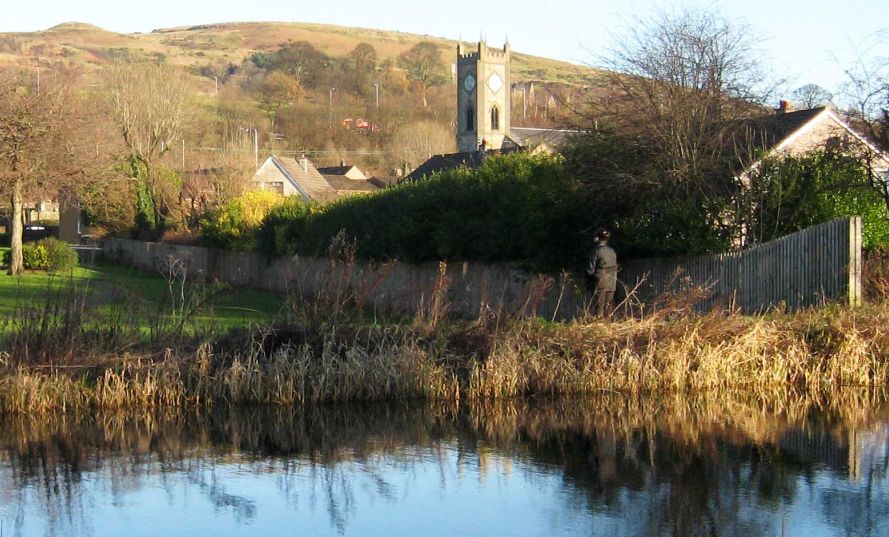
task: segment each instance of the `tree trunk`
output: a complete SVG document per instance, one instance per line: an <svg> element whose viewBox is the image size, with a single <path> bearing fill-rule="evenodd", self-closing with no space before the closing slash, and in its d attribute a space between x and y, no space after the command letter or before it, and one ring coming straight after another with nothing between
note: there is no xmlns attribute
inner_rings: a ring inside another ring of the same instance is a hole
<svg viewBox="0 0 889 537"><path fill-rule="evenodd" d="M22 189L21 180L16 179L14 183L12 198L10 220L11 227L10 240L10 261L8 269L8 275L17 275L22 273L24 268L23 263L22 245L23 229L23 212Z"/></svg>

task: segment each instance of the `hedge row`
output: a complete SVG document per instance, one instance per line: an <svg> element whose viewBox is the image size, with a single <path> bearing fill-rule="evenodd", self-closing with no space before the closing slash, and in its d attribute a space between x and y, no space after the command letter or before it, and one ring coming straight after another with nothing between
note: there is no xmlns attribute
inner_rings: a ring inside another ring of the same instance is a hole
<svg viewBox="0 0 889 537"><path fill-rule="evenodd" d="M423 181L401 184L371 195L341 199L319 210L292 199L271 210L260 227L257 237L258 248L269 255L322 255L340 237L354 243L357 256L376 260L397 259L414 262L441 260L513 261L523 260L538 269L555 271L582 263L591 245L589 235L595 223L560 160L553 156L521 154L491 158L478 170L457 169L442 173Z"/></svg>

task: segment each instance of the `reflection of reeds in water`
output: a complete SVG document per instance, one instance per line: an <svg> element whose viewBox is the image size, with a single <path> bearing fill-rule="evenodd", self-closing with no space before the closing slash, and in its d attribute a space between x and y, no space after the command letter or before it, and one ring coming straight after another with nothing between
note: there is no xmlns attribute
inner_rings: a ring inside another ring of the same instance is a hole
<svg viewBox="0 0 889 537"><path fill-rule="evenodd" d="M0 468L8 468L11 488L35 488L51 516L67 517L96 475L116 487L127 489L178 482L169 476L184 476L188 486L218 510L229 510L237 519L256 517L258 500L216 480L217 470L231 464L257 475L272 475L280 494L289 499L317 495L333 526L342 531L348 524L355 494L373 494L385 501L397 501L406 485L389 473L394 469L411 472L425 465L438 466L445 482L475 471L481 480L517 466L537 468L539 472L521 473L523 479L534 479L534 474L562 473L570 493L586 499L592 509L608 509L620 490L639 492L653 504L638 512L657 523L664 516L693 528L712 522L708 494L717 494L746 467L763 486L751 488L767 503L774 479L791 480L798 473L810 475L829 461L784 462L778 453L783 438L797 430L832 435L841 448L850 430L864 430L889 420L886 391L846 389L826 398L786 393L771 398L728 392L662 396L651 398L604 394L589 398L488 400L463 404L371 404L303 407L296 411L282 407L244 407L195 413L168 410L151 413L108 412L52 415L36 420L17 414L0 419ZM726 524L738 521L729 513Z"/></svg>

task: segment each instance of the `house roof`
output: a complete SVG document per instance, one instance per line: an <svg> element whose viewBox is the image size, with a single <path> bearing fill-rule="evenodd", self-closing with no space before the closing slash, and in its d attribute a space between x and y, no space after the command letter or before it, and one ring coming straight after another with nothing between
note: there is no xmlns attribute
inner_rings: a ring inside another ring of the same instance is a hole
<svg viewBox="0 0 889 537"><path fill-rule="evenodd" d="M298 161L293 158L272 156L270 158L274 163L303 195L311 200L326 201L336 197L336 191L321 174L308 159L303 158Z"/></svg>
<svg viewBox="0 0 889 537"><path fill-rule="evenodd" d="M819 126L832 123L834 128L842 129L867 152L876 156L878 165L889 166L889 155L880 150L850 126L830 107L823 106L810 109L768 115L744 120L739 122L740 127L734 132L733 141L736 151L740 149L742 153L752 150L773 153L783 151L794 152L795 145L802 141L803 145L798 147L804 150L814 142L818 145L825 144L828 140L819 138L825 136L824 132L835 133L836 130L818 131ZM758 165L760 159L753 154L755 158L753 163L745 169ZM815 138L809 138L809 134L815 134Z"/></svg>
<svg viewBox="0 0 889 537"><path fill-rule="evenodd" d="M827 112L827 107L818 107L810 109L781 113L775 113L743 120L738 122L738 128L735 132L735 144L747 144L753 148L768 151L775 148L793 134L797 132L820 115Z"/></svg>
<svg viewBox="0 0 889 537"><path fill-rule="evenodd" d="M324 177L333 189L337 191L374 191L379 189L380 187L368 180L358 179L351 179L342 175L335 175L325 174Z"/></svg>
<svg viewBox="0 0 889 537"><path fill-rule="evenodd" d="M397 184L402 181L402 177L386 176L381 177L379 176L373 176L367 180L380 188L385 188L392 185Z"/></svg>
<svg viewBox="0 0 889 537"><path fill-rule="evenodd" d="M341 176L345 175L354 168L354 165L347 165L343 166L323 167L317 169L321 174L326 176L330 175Z"/></svg>
<svg viewBox="0 0 889 537"><path fill-rule="evenodd" d="M434 173L461 167L472 169L480 167L484 160L484 156L506 154L544 146L551 148L557 148L564 145L570 137L579 134L579 131L559 129L550 129L519 127L513 127L505 140L502 148L498 150L487 150L484 155L479 151L434 155L407 176L408 181L432 175Z"/></svg>

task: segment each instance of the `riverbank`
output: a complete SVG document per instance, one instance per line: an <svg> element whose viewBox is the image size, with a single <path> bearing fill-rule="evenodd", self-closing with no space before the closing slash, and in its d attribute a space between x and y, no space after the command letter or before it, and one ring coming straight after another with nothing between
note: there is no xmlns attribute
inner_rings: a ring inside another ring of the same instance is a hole
<svg viewBox="0 0 889 537"><path fill-rule="evenodd" d="M854 308L829 305L792 314L778 313L757 317L720 313L699 316L680 309L666 309L641 319L561 323L491 316L471 321L450 321L433 302L416 318L381 322L342 309L325 310L291 302L287 316L272 324L261 324L224 333L187 333L170 326L147 341L127 340L110 325L71 325L79 321L64 308L38 310L31 322L14 325L5 340L0 369L0 412L38 414L73 410L114 409L203 408L224 405L301 405L331 402L403 399L422 399L445 402L484 401L518 396L571 395L610 392L625 394L746 391L767 396L786 392L828 394L843 386L884 386L889 383L889 305L883 303Z"/></svg>

